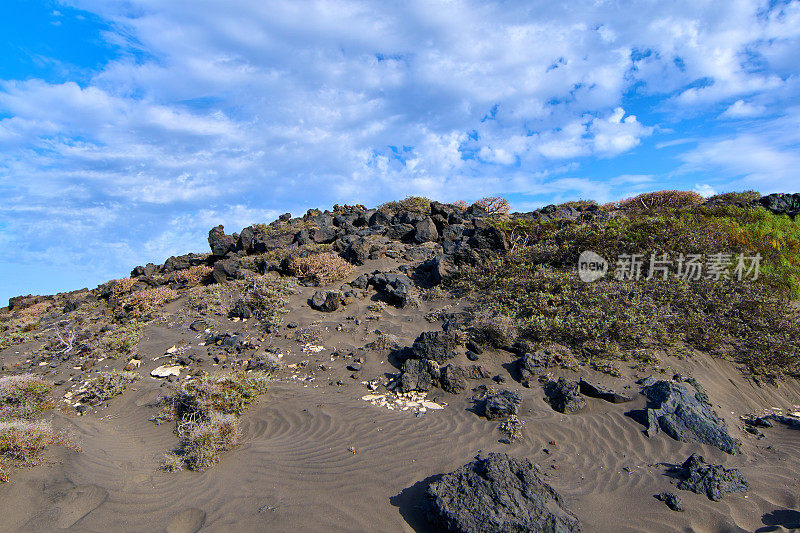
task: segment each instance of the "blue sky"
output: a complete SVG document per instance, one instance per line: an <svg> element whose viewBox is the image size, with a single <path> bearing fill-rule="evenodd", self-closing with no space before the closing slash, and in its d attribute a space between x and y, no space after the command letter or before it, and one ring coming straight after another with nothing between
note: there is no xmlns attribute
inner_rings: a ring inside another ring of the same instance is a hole
<svg viewBox="0 0 800 533"><path fill-rule="evenodd" d="M169 255L206 250L207 229L222 222L229 232L291 212L340 203L375 204L415 193L450 202L503 194L518 211L578 197L607 201L649 190L681 187L707 194L732 190L797 191L800 186L800 1L669 2L406 0L402 2L266 0L11 0L0 3L0 250L0 302L13 295L71 290L125 275L137 264L164 261Z"/></svg>

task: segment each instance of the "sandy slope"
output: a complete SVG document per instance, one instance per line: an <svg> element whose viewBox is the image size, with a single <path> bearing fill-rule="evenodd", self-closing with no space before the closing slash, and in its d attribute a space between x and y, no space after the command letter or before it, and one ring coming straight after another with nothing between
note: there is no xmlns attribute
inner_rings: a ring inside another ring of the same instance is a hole
<svg viewBox="0 0 800 533"><path fill-rule="evenodd" d="M327 350L314 355L304 354L296 342L280 338L287 363L309 360L311 369L321 361L331 369L317 372L313 381L298 381L286 372L242 419L243 443L211 471L170 474L157 470L162 455L178 443L171 424L157 426L147 420L156 413L155 401L167 391L163 381L145 377L107 407L79 418L73 413L56 413L54 423L71 434L83 451L60 449L51 452L45 465L13 472L11 482L0 486L0 530L7 531L248 531L428 531L419 503L428 478L455 469L481 452L504 451L537 462L588 531L628 532L687 531L776 531L800 521L800 433L782 426L763 430L766 437L760 440L744 432L738 415L800 404L800 386L794 382L761 388L744 379L732 364L706 357L664 361L670 377L676 371L696 377L743 446L743 454L731 457L712 447L675 442L665 435L647 438L642 426L625 413L644 405L644 398L637 394L635 403L614 405L590 398L585 412L561 416L544 403L541 387L526 389L513 380L504 366L515 358L506 352L486 353L479 362L492 372L509 378L500 386L487 379L471 383L516 389L525 397L520 417L525 423L523 439L511 445L500 444L497 424L474 414L469 391L459 396L435 393L447 409L418 415L375 407L359 399L368 392L359 381L397 370L381 355L369 352L360 379L351 379L347 359L329 357L332 347L363 346L377 328L397 335L408 345L420 331L441 327L424 319L425 311L453 302L426 303L412 314L388 307L379 321L347 321L347 317L367 315L366 300L324 316L302 304L315 289L305 289L294 301L285 322L297 321L302 328L315 320L324 320L320 342ZM666 473L669 465L682 462L691 452L700 452L710 461L740 468L751 483L751 490L714 503L700 495L678 490L687 511L675 514L653 495L674 488L675 481ZM146 362L140 371L144 376L158 363L151 360L180 339L197 344L199 336L178 313L169 324L149 328L139 349ZM587 370L580 374L563 371L564 376L586 375L618 389L633 384L633 371L618 379ZM255 324L234 323L222 318L218 329L255 329Z"/></svg>

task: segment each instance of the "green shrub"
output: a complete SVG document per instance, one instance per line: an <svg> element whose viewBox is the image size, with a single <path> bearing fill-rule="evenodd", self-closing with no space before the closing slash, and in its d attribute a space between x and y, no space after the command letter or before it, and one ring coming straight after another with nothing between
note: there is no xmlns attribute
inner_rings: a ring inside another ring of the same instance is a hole
<svg viewBox="0 0 800 533"><path fill-rule="evenodd" d="M51 424L44 422L34 422L23 420L0 422L0 481L4 482L8 481L7 467L11 465L32 466L38 463L41 452L48 446L56 444L65 445L69 444L65 437L53 431Z"/></svg>
<svg viewBox="0 0 800 533"><path fill-rule="evenodd" d="M649 213L664 209L671 209L692 208L702 204L705 200L700 194L691 191L664 190L645 193L623 200L618 203L618 208L632 212Z"/></svg>
<svg viewBox="0 0 800 533"><path fill-rule="evenodd" d="M709 197L706 202L709 205L713 205L734 206L747 204L762 197L760 192L749 190L751 191L734 192L722 193Z"/></svg>
<svg viewBox="0 0 800 533"><path fill-rule="evenodd" d="M52 408L54 404L50 394L52 390L52 385L31 374L23 374L25 375L7 376L0 378L0 420L19 419L32 419L46 409Z"/></svg>
<svg viewBox="0 0 800 533"><path fill-rule="evenodd" d="M84 388L79 391L82 401L91 404L95 404L107 401L116 396L122 394L129 384L140 378L138 373L124 371L112 370L105 372L101 372L87 383Z"/></svg>
<svg viewBox="0 0 800 533"><path fill-rule="evenodd" d="M151 420L159 424L169 420L176 420L181 446L179 453L167 454L161 468L171 472L182 470L184 466L193 470L203 470L212 466L218 462L220 453L231 449L237 444L239 433L237 416L241 415L260 393L266 392L270 377L267 372L240 372L213 377L208 375L191 379L182 384L176 396L167 399L165 409Z"/></svg>
<svg viewBox="0 0 800 533"><path fill-rule="evenodd" d="M431 200L427 198L423 197L409 196L402 200L398 201L393 201L387 202L378 206L378 209L386 212L393 213L401 211L409 211L421 213L430 213Z"/></svg>
<svg viewBox="0 0 800 533"><path fill-rule="evenodd" d="M672 245L683 251L705 251L729 241L729 235L704 215L692 215L686 217L664 216L615 220L606 224L549 223L529 225L530 233L538 238L518 253L493 257L476 265L464 267L449 283L449 289L460 295L471 293L476 302L474 312L476 316L506 316L514 319L521 338L537 342L559 342L588 357L624 355L644 346L672 347L684 343L701 350L727 356L760 373L799 372L797 354L800 350L800 324L796 310L770 285L732 279L687 281L675 278L632 281L619 281L607 278L591 283L581 282L574 270L580 249L593 249L612 257L619 251L665 250L674 253ZM767 228L781 227L786 221L768 223ZM762 228L755 234L770 234L770 230ZM784 236L782 242L792 241Z"/></svg>

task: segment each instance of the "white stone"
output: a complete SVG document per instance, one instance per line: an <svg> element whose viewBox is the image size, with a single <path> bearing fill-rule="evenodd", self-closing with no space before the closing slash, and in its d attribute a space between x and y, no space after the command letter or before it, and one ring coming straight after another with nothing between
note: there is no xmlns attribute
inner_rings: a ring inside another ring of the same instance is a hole
<svg viewBox="0 0 800 533"><path fill-rule="evenodd" d="M152 370L150 374L154 377L162 378L166 378L172 375L178 377L181 371L181 365L162 365Z"/></svg>

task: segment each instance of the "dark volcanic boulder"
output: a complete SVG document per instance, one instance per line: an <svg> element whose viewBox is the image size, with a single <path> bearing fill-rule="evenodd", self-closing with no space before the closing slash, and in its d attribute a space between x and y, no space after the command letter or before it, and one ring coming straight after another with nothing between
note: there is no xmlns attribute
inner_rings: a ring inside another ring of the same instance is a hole
<svg viewBox="0 0 800 533"><path fill-rule="evenodd" d="M672 511L680 512L684 511L684 509L681 498L673 492L663 492L655 496L656 498L664 502Z"/></svg>
<svg viewBox="0 0 800 533"><path fill-rule="evenodd" d="M519 532L546 533L576 533L581 531L581 525L575 515L565 508L562 499L543 479L539 469L527 459L515 459L505 454L494 453L469 463L431 483L427 490L429 517L435 525L445 531L464 533L496 533Z"/></svg>
<svg viewBox="0 0 800 533"><path fill-rule="evenodd" d="M454 349L457 343L457 339L454 334L438 331L422 332L415 340L412 346L412 357L418 359L429 359L441 363L454 357Z"/></svg>
<svg viewBox="0 0 800 533"><path fill-rule="evenodd" d="M601 399L613 403L622 403L629 402L633 400L631 397L618 393L612 390L589 382L584 379L580 379L580 391L582 395Z"/></svg>
<svg viewBox="0 0 800 533"><path fill-rule="evenodd" d="M219 257L223 256L236 247L236 241L233 236L226 235L224 232L224 228L221 224L209 230L208 240L212 254Z"/></svg>
<svg viewBox="0 0 800 533"><path fill-rule="evenodd" d="M458 394L464 391L467 387L467 383L466 379L467 375L467 370L459 366L451 364L448 364L441 370L440 385L443 390L449 393Z"/></svg>
<svg viewBox="0 0 800 533"><path fill-rule="evenodd" d="M341 303L341 296L339 292L335 291L326 291L320 290L315 293L309 302L310 306L314 309L324 312L331 312L337 310Z"/></svg>
<svg viewBox="0 0 800 533"><path fill-rule="evenodd" d="M411 305L415 305L416 301L413 296L412 287L412 283L408 276L401 274L379 272L374 274L370 277L369 281L389 302L402 308Z"/></svg>
<svg viewBox="0 0 800 533"><path fill-rule="evenodd" d="M415 230L414 237L414 241L418 243L430 242L434 242L438 240L439 234L435 224L430 217L427 217L422 220L417 222L414 226Z"/></svg>
<svg viewBox="0 0 800 533"><path fill-rule="evenodd" d="M550 404L556 411L567 414L571 414L579 411L586 406L586 402L580 393L580 387L578 382L570 381L566 380L562 377L555 382L550 382L546 388L546 393Z"/></svg>
<svg viewBox="0 0 800 533"><path fill-rule="evenodd" d="M491 250L504 251L508 250L509 246L508 240L504 232L495 226L486 226L488 227L476 230L475 234L469 239L468 244L473 248L484 250Z"/></svg>
<svg viewBox="0 0 800 533"><path fill-rule="evenodd" d="M486 418L491 420L509 417L518 413L519 406L522 400L521 395L509 390L505 390L487 398L484 404L484 414Z"/></svg>
<svg viewBox="0 0 800 533"><path fill-rule="evenodd" d="M236 279L238 276L241 269L239 261L235 259L224 259L216 262L213 267L212 277L216 283L223 283L229 279Z"/></svg>
<svg viewBox="0 0 800 533"><path fill-rule="evenodd" d="M776 214L785 214L791 217L796 217L800 212L800 193L788 194L780 193L776 193L762 197L754 202L755 205L760 205Z"/></svg>
<svg viewBox="0 0 800 533"><path fill-rule="evenodd" d="M439 367L437 363L433 361L424 359L407 359L403 364L400 384L402 392L408 392L414 390L427 391L439 384L440 372Z"/></svg>
<svg viewBox="0 0 800 533"><path fill-rule="evenodd" d="M533 381L540 375L545 373L546 369L552 366L552 355L543 348L534 352L526 352L518 361L518 366L522 385L526 387L530 387Z"/></svg>
<svg viewBox="0 0 800 533"><path fill-rule="evenodd" d="M682 474L684 479L678 483L678 489L687 490L700 494L705 494L710 500L717 501L721 500L726 493L743 492L749 490L749 482L735 469L727 469L720 465L713 465L706 463L703 457L697 454L692 454L681 466Z"/></svg>
<svg viewBox="0 0 800 533"><path fill-rule="evenodd" d="M647 412L648 436L663 431L676 440L683 442L696 442L716 446L731 455L739 451L740 443L730 436L721 419L715 414L705 393L699 391L691 392L682 384L662 380L645 387L643 391L649 401Z"/></svg>

